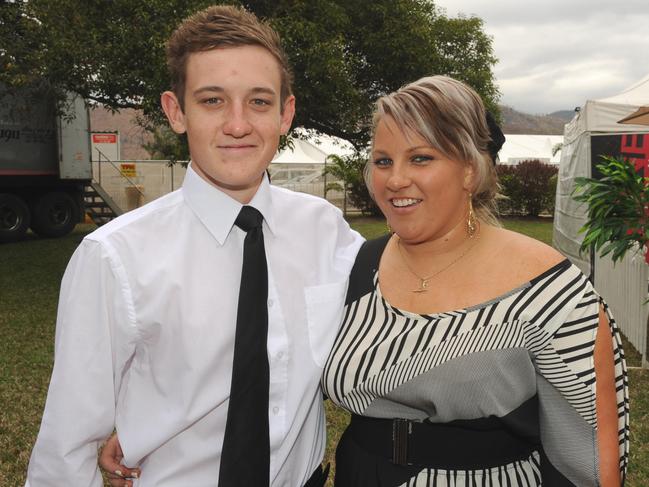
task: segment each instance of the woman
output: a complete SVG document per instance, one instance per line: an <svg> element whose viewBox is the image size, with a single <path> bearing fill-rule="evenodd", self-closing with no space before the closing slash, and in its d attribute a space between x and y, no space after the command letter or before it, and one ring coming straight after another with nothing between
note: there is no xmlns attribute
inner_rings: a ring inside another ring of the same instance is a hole
<svg viewBox="0 0 649 487"><path fill-rule="evenodd" d="M375 114L373 144L366 179L374 199L386 217L393 234L364 244L352 271L343 324L324 370L322 386L332 402L352 412L352 421L338 445L336 460L336 487L385 486L619 486L625 471L628 445L626 373L619 336L608 310L581 272L555 250L535 240L499 227L492 212L498 186L493 162L500 144L491 138L482 101L471 88L446 76L425 77L379 100Z"/></svg>

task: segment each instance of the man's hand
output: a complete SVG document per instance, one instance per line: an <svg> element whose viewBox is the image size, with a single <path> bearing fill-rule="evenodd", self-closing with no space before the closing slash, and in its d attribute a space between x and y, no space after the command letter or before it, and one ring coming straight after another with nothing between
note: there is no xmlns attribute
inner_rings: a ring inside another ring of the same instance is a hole
<svg viewBox="0 0 649 487"><path fill-rule="evenodd" d="M133 483L131 479L139 478L140 474L140 470L136 468L132 469L121 464L123 457L122 449L116 434L113 434L106 443L100 453L99 460L99 466L103 469L108 480L112 487L133 487Z"/></svg>

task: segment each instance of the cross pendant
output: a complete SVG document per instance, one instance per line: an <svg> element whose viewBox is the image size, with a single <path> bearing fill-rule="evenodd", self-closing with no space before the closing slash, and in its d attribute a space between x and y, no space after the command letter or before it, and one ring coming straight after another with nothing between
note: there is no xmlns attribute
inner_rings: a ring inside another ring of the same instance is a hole
<svg viewBox="0 0 649 487"><path fill-rule="evenodd" d="M427 292L428 284L428 279L420 279L420 283L419 288L412 291L412 292L417 293L423 293Z"/></svg>

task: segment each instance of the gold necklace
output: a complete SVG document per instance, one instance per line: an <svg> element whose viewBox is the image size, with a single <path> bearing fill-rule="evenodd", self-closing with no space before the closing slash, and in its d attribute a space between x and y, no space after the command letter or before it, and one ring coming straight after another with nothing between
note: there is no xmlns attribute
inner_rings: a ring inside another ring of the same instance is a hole
<svg viewBox="0 0 649 487"><path fill-rule="evenodd" d="M431 275L426 277L422 277L411 268L404 256L401 245L401 240L397 235L397 245L399 254L408 271L413 274L416 278L420 280L419 288L410 291L414 293L425 293L428 289L429 281L451 267L466 255L476 244L478 235L476 233L474 242L461 254L441 269ZM474 239L472 235L469 239Z"/></svg>

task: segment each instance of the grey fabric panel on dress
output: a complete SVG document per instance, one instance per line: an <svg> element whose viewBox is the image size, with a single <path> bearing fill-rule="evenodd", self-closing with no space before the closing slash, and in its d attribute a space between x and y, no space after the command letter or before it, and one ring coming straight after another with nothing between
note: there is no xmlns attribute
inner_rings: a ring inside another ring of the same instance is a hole
<svg viewBox="0 0 649 487"><path fill-rule="evenodd" d="M598 456L596 430L584 420L546 379L538 377L540 429L544 450L550 461L564 476L577 486L592 486L599 485ZM590 445L590 452L585 446Z"/></svg>
<svg viewBox="0 0 649 487"><path fill-rule="evenodd" d="M421 374L398 387L385 396L376 398L363 413L368 416L390 418L398 417L416 420L428 420L432 422L448 422L459 419L473 419L491 416L501 417L507 415L536 394L535 379L535 370L530 360L529 353L525 348L512 348L503 350L479 352L460 357Z"/></svg>

